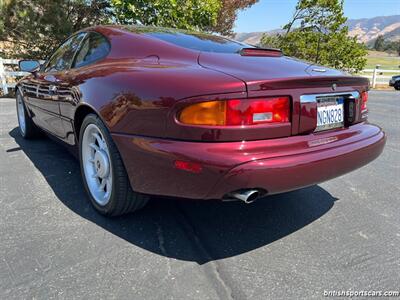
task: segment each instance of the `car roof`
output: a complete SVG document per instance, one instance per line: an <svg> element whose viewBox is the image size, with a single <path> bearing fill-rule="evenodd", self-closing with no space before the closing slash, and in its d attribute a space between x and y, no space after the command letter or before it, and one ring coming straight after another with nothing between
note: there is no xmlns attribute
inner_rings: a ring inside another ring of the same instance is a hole
<svg viewBox="0 0 400 300"><path fill-rule="evenodd" d="M138 38L149 40L159 43L161 42L160 46L164 46L165 42L174 47L178 47L185 50L214 52L225 53L238 53L240 49L254 47L219 35L195 31L169 28L152 26L132 25L107 25L105 26L98 26L86 29L88 31L90 30L99 32L110 38L116 35L126 35L128 38L134 35Z"/></svg>
<svg viewBox="0 0 400 300"><path fill-rule="evenodd" d="M218 43L229 42L233 42L242 45L242 46L253 47L253 46L240 42L231 39L227 37L221 36L217 34L213 34L199 31L162 27L155 26L133 25L102 25L98 26L92 27L95 31L98 29L102 32L112 30L124 31L128 33L132 33L140 35L143 35L157 39L162 35L190 36L199 38L200 39L213 41Z"/></svg>
<svg viewBox="0 0 400 300"><path fill-rule="evenodd" d="M134 33L139 34L145 34L158 33L175 34L179 33L184 34L190 34L199 35L199 34L207 36L217 36L219 35L205 33L203 32L192 30L188 30L172 28L162 27L156 26L134 25L101 25L92 27L93 29L99 28L123 30L125 31Z"/></svg>

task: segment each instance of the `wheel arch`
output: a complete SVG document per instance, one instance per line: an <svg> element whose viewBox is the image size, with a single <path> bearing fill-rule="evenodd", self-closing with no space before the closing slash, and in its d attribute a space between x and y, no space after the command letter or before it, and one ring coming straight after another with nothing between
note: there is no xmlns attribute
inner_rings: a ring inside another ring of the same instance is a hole
<svg viewBox="0 0 400 300"><path fill-rule="evenodd" d="M32 117L32 114L30 108L28 107L26 102L24 98L25 98L24 91L20 83L17 83L14 88L15 98L17 98L18 94L19 93L23 99L27 113L29 117Z"/></svg>
<svg viewBox="0 0 400 300"><path fill-rule="evenodd" d="M86 103L83 103L76 108L73 120L74 131L75 133L75 138L78 145L79 141L79 137L81 128L83 121L87 115L92 114L93 114L100 118L100 119L104 124L109 131L109 127L107 123L97 111L90 105Z"/></svg>

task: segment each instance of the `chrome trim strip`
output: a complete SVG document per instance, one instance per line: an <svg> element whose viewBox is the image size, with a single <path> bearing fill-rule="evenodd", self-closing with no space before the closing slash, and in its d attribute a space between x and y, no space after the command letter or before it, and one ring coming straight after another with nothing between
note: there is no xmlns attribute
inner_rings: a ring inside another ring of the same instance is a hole
<svg viewBox="0 0 400 300"><path fill-rule="evenodd" d="M317 98L322 97L329 97L340 96L345 95L350 96L356 99L357 99L360 97L360 93L356 91L352 91L354 92L348 92L332 93L322 94L304 95L300 96L300 102L301 104L308 103L313 103L317 102Z"/></svg>
<svg viewBox="0 0 400 300"><path fill-rule="evenodd" d="M328 70L321 68L313 68L312 71L317 72L325 72Z"/></svg>

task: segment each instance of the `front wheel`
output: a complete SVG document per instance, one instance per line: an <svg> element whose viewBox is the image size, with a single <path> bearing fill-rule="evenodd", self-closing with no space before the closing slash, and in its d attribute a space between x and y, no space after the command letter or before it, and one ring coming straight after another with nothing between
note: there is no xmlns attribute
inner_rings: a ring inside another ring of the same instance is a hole
<svg viewBox="0 0 400 300"><path fill-rule="evenodd" d="M400 90L400 84L398 86L397 84L394 88L397 90Z"/></svg>
<svg viewBox="0 0 400 300"><path fill-rule="evenodd" d="M17 90L16 97L16 107L19 126L19 131L22 137L26 139L29 139L37 136L39 132L38 128L36 126L28 114L23 98L20 92L18 91Z"/></svg>
<svg viewBox="0 0 400 300"><path fill-rule="evenodd" d="M148 196L136 193L132 189L121 157L107 129L101 120L95 114L89 114L84 120L80 132L80 139L79 137L81 171L85 187L92 203L97 210L104 215L115 216L124 214L135 211L143 207L148 201Z"/></svg>

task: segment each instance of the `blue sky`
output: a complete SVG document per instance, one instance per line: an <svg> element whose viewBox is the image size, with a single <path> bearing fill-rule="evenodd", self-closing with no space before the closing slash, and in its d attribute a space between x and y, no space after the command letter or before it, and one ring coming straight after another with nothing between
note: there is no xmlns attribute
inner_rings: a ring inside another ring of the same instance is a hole
<svg viewBox="0 0 400 300"><path fill-rule="evenodd" d="M265 31L279 28L288 22L292 15L297 2L297 0L260 0L260 1L248 9L240 12L234 28L235 32L244 32ZM345 0L344 5L345 16L351 19L366 18L389 15L400 15L400 0Z"/></svg>

